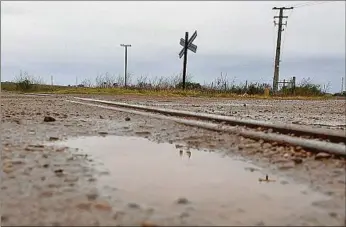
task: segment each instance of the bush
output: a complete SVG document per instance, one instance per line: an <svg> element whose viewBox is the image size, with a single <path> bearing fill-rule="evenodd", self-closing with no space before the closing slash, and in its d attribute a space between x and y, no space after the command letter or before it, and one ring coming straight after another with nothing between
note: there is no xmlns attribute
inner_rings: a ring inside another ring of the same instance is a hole
<svg viewBox="0 0 346 227"><path fill-rule="evenodd" d="M200 89L203 87L198 83L190 82L186 82L185 84L185 88L187 89L194 90ZM183 82L178 83L175 87L175 88L180 89L184 88L183 87Z"/></svg>

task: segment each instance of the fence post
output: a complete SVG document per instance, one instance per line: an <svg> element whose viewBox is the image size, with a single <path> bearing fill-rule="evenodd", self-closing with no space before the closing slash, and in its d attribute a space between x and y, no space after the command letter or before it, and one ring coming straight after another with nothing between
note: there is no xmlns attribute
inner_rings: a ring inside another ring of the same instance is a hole
<svg viewBox="0 0 346 227"><path fill-rule="evenodd" d="M296 81L296 77L293 77L292 80L292 94L295 95Z"/></svg>

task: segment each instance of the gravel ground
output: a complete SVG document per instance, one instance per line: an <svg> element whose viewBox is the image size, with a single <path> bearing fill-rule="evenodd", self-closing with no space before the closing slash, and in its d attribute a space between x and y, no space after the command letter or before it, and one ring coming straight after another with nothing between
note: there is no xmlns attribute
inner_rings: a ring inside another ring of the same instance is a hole
<svg viewBox="0 0 346 227"><path fill-rule="evenodd" d="M318 128L328 128L341 131L346 130L346 103L344 99L340 100L327 100L319 101L315 100L311 101L303 100L256 100L248 99L241 100L221 98L217 99L187 98L157 98L155 100L147 100L147 98L139 96L129 99L125 96L102 96L78 95L81 97L99 98L107 100L121 101L129 103L153 106L157 106L161 108L167 108L192 111L203 113L208 113L235 117L239 119L247 119L267 121L272 121L286 123L291 123L301 125L307 125Z"/></svg>
<svg viewBox="0 0 346 227"><path fill-rule="evenodd" d="M97 185L98 179L103 173L89 164L93 161L69 147L62 148L45 144L49 142L82 136L111 135L145 137L152 141L180 144L190 148L211 150L225 153L231 156L240 156L265 169L267 173L286 177L294 182L306 184L311 190L325 195L329 199L315 202L311 206L324 209L324 213L311 218L296 217L292 220L285 220L285 224L290 225L298 224L305 225L345 225L345 160L322 154L315 154L296 147L286 147L260 141L256 141L233 135L212 132L155 119L144 119L140 116L132 115L99 108L73 104L64 101L65 97L30 97L2 93L1 104L2 175L1 179L2 213L1 220L4 225L138 225L146 226L163 225L217 225L217 218L206 221L201 217L208 214L198 212L199 207L193 207L195 211L180 208L177 216L175 212L161 212L154 207L139 206L138 210L132 203L116 196L110 188L108 192L99 191ZM321 118L334 117L337 122L344 113L341 109L345 107L343 103L329 100L327 104L320 102L310 102L316 104L310 111L306 111L307 105L300 101L296 104L287 106L288 101L283 101L273 107L258 107L257 113L264 108L271 109L273 115L284 116L287 110L287 116L299 115L295 111L302 113L312 113ZM229 225L259 225L277 223L268 216L253 223L246 222L246 215L237 222L228 222ZM138 103L169 103L167 99L153 100L142 100L144 98L120 97L116 100ZM51 116L57 120L52 122L43 122L44 116ZM256 101L232 101L232 103L256 103ZM194 101L194 105L206 105L205 101ZM124 121L128 116L131 121ZM171 103L177 101L171 98Z"/></svg>

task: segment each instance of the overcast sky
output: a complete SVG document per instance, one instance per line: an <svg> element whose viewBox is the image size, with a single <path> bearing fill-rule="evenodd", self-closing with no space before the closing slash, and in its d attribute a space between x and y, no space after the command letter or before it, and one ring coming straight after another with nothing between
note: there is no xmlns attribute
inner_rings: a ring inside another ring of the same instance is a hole
<svg viewBox="0 0 346 227"><path fill-rule="evenodd" d="M245 1L241 2L229 1L184 1L138 2L132 1L68 2L46 1L28 2L1 1L1 81L13 80L22 70L39 77L50 83L50 76L53 75L55 84L76 84L76 76L79 82L86 78L95 81L96 76L102 73L123 74L124 48L120 47L121 43L133 45L129 50L129 72L136 77L143 75L169 77L182 71L182 60L177 56L181 48L179 41L187 30L191 34L197 29L198 35L194 43L198 46L197 54L190 52L188 56L188 72L192 74L194 80L201 83L213 81L222 72L227 74L229 79L238 83L248 81L272 83L273 66L276 38L276 33L273 22L273 16L279 14L272 7L290 6L302 3L297 1L292 2L278 1ZM296 75L298 81L309 77L315 82L321 84L331 83L331 91L336 92L341 90L341 79L345 74L345 1L333 2L302 7L284 13L289 16L287 29L283 34L283 49L280 78L284 80Z"/></svg>

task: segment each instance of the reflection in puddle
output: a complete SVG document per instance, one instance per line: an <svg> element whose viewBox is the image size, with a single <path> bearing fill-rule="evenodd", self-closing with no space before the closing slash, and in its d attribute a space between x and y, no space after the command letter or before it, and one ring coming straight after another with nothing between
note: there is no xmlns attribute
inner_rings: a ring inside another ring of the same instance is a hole
<svg viewBox="0 0 346 227"><path fill-rule="evenodd" d="M281 179L271 176L276 182L265 183L259 182L259 178L264 178L266 173L261 172L260 169L250 164L227 157L223 157L219 154L190 149L176 148L174 144L158 144L142 138L128 137L106 136L108 137L95 137L79 138L61 142L62 145L80 149L81 152L89 154L96 160L101 162L111 174L100 176L98 182L104 187L109 186L117 188L116 195L127 201L153 207L161 211L171 212L181 206L180 199L185 198L189 201L186 206L193 207L195 212L199 212L203 218L211 218L219 224L229 224L231 219L244 220L249 224L264 220L266 224L277 224L292 223L292 218L301 218L310 214L316 217L316 212L321 213L317 208L311 206L312 202L327 198L312 192L306 195L300 193L305 190L309 191L306 187L294 184L280 184ZM245 168L251 168L259 171L249 171Z"/></svg>

